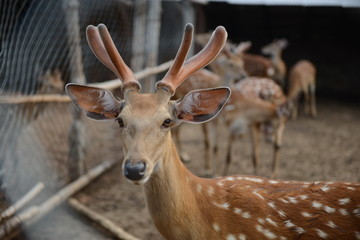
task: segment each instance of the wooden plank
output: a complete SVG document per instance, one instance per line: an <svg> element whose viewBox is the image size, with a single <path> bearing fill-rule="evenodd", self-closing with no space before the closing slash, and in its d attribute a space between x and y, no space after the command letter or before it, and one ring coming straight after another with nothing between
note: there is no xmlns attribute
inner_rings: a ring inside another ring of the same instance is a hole
<svg viewBox="0 0 360 240"><path fill-rule="evenodd" d="M62 102L66 103L71 101L67 95L51 94L45 94L43 95L37 95L25 96L21 95L7 96L0 96L0 104L12 104L31 103L54 102ZM137 79L142 79L148 76L162 72L170 68L174 60L172 60L155 67L147 68L134 74ZM91 84L87 85L101 88L111 90L121 87L122 83L119 79L115 79L104 82Z"/></svg>
<svg viewBox="0 0 360 240"><path fill-rule="evenodd" d="M101 226L111 233L116 237L119 239L128 240L139 240L141 239L135 237L116 225L111 221L98 213L85 206L75 199L71 198L70 200L69 198L69 204L75 209L86 216L87 217Z"/></svg>
<svg viewBox="0 0 360 240"><path fill-rule="evenodd" d="M80 190L86 186L95 179L118 163L120 161L113 160L109 160L97 166L70 184L63 188L40 205L30 207L9 219L4 223L0 227L0 239L2 239L6 236L9 235L17 234L19 229L22 223L28 227L40 220L42 218L67 199Z"/></svg>
<svg viewBox="0 0 360 240"><path fill-rule="evenodd" d="M11 217L28 203L43 190L44 186L45 185L41 182L42 183L37 183L33 188L17 201L12 205L1 213L0 218L0 222L1 222Z"/></svg>

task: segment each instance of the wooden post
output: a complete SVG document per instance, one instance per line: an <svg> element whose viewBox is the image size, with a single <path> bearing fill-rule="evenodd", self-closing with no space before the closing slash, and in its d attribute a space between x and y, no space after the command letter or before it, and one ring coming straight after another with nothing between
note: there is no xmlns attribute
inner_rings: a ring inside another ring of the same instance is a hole
<svg viewBox="0 0 360 240"><path fill-rule="evenodd" d="M65 17L65 21L67 30L67 39L70 50L71 55L70 56L70 76L71 82L81 84L85 84L86 80L83 72L81 42L79 22L79 0L63 0L62 5ZM85 172L84 165L84 132L82 125L82 114L78 111L74 109L73 116L73 122L70 130L69 139L69 150L68 161L69 177L71 181L77 178Z"/></svg>
<svg viewBox="0 0 360 240"><path fill-rule="evenodd" d="M187 23L191 23L195 26L196 26L195 19L195 14L194 7L191 1L187 0L181 2L181 10L183 18L183 23L184 27ZM188 55L189 57L194 55L194 41L193 41L191 49L189 51Z"/></svg>
<svg viewBox="0 0 360 240"><path fill-rule="evenodd" d="M160 33L161 21L161 0L153 0L147 2L146 28L145 43L145 67L153 67L157 65L158 53L158 49ZM143 87L144 91L149 92L154 92L154 88L156 79L156 74L148 77L144 82Z"/></svg>
<svg viewBox="0 0 360 240"><path fill-rule="evenodd" d="M132 42L132 49L131 68L134 72L142 69L144 65L144 52L145 38L146 16L146 0L135 0L134 3L133 29Z"/></svg>

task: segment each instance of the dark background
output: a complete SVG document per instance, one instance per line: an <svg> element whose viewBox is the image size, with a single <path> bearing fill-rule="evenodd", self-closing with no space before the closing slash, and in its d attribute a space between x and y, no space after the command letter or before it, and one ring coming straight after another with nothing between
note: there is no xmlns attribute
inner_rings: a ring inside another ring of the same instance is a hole
<svg viewBox="0 0 360 240"><path fill-rule="evenodd" d="M260 54L261 47L276 38L288 38L289 46L283 51L283 58L287 64L288 69L300 59L308 59L316 65L318 73L317 78L317 95L323 98L346 100L358 103L360 102L360 13L360 8L322 7L280 6L256 6L230 5L226 3L209 3L198 10L198 16L203 16L205 31L209 31L222 24L227 30L230 39L236 43L249 40L254 44L249 52Z"/></svg>

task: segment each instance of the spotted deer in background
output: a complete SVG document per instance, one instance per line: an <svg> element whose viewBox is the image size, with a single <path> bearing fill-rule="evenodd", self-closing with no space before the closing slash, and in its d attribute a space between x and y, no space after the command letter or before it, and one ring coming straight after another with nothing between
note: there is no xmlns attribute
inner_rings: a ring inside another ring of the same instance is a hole
<svg viewBox="0 0 360 240"><path fill-rule="evenodd" d="M209 65L210 70L202 69L194 73L177 88L173 99L179 99L183 97L188 93L193 90L199 89L212 88L227 85L225 86L230 86L236 81L247 77L244 67L242 59L231 53L229 49L223 49L219 54ZM217 174L217 168L218 162L216 153L217 147L217 140L212 138L217 135L217 133L219 126L218 117L211 122L207 122L201 125L204 138L205 158L205 165L204 167L206 176L213 176ZM189 156L183 150L181 142L180 143L179 132L180 126L172 129L172 134L178 150L183 161L190 160ZM203 47L207 44L203 41ZM207 41L211 38L208 35Z"/></svg>
<svg viewBox="0 0 360 240"><path fill-rule="evenodd" d="M252 154L252 158L254 169L254 174L258 175L259 159L259 152L260 136L263 129L265 132L265 136L272 139L274 148L271 178L277 177L279 169L279 154L282 143L282 138L288 115L286 98L280 86L271 79L265 78L249 77L232 86L232 95L226 107L225 116L227 128L230 132L230 138L227 142L227 151L226 162L223 175L227 175L228 169L231 161L234 156L232 156L232 150L234 147L234 143L237 137L243 135L248 130L250 130Z"/></svg>
<svg viewBox="0 0 360 240"><path fill-rule="evenodd" d="M230 91L227 87L192 91L180 100L170 100L176 89L187 77L213 60L222 48L227 36L225 29L219 26L215 31L212 38L202 51L186 61L192 37L193 29L192 25L186 25L184 35L173 65L163 79L156 84L157 93L147 94L140 93L140 85L117 51L108 31L103 24L96 27L90 25L87 29L88 41L95 55L123 81L122 89L125 99L118 99L109 91L93 87L70 84L66 85L66 90L75 105L85 111L88 117L100 120L111 119L118 122L120 130L119 136L122 140L124 155L122 166L123 173L128 180L143 187L148 210L159 232L167 239L175 240L194 239L224 239L228 240L241 239L282 239L360 239L360 187L358 183L322 182L313 183L278 181L248 176L234 176L211 179L199 178L186 169L180 159L172 139L170 130L173 126L182 122L201 123L209 120L217 115L229 97Z"/></svg>

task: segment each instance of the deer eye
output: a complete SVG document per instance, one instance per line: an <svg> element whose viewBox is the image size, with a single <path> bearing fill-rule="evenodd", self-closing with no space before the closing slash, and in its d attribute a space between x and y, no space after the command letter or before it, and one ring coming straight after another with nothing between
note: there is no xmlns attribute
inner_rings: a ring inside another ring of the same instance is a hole
<svg viewBox="0 0 360 240"><path fill-rule="evenodd" d="M122 118L117 118L115 119L118 123L120 128L124 128L125 126L123 121Z"/></svg>
<svg viewBox="0 0 360 240"><path fill-rule="evenodd" d="M170 127L172 123L172 120L170 119L165 119L167 120L163 120L165 121L163 122L161 127L163 128L167 128L166 129Z"/></svg>

